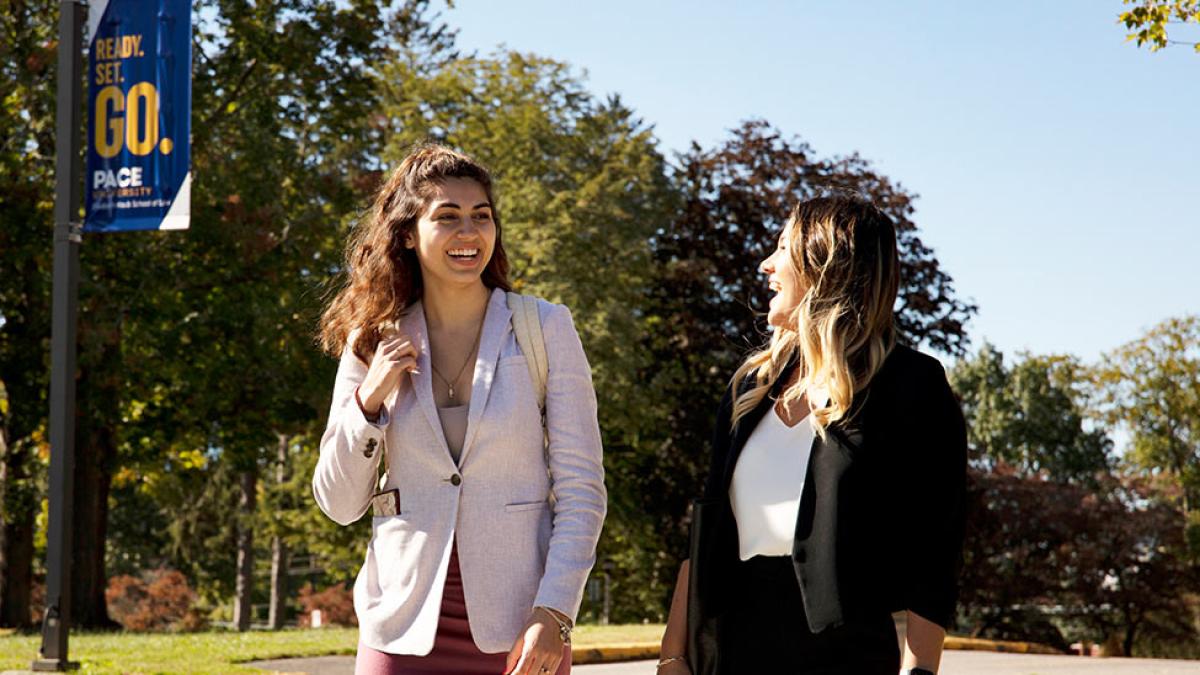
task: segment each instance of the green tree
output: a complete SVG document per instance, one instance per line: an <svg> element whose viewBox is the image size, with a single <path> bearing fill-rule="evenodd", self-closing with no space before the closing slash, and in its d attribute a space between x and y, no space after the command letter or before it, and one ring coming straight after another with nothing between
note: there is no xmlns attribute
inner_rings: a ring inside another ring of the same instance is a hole
<svg viewBox="0 0 1200 675"><path fill-rule="evenodd" d="M30 591L35 579L34 548L35 517L42 496L37 483L44 466L38 452L44 450L48 384L51 250L53 217L56 30L57 4L48 0L9 1L0 2L0 249L5 263L0 279L0 382L7 391L7 404L0 412L0 434L5 437L7 447L0 447L0 626L24 627L30 624Z"/></svg>
<svg viewBox="0 0 1200 675"><path fill-rule="evenodd" d="M1075 357L1057 355L1045 356L1025 354L1010 366L1005 365L1002 353L985 343L973 357L960 361L951 371L950 380L962 403L968 426L968 440L977 465L993 469L998 463L1007 463L1026 476L1041 476L1050 480L1094 484L1110 469L1112 444L1105 431L1088 418L1091 401L1090 375Z"/></svg>
<svg viewBox="0 0 1200 675"><path fill-rule="evenodd" d="M1200 40L1184 40L1172 39L1168 33L1168 26L1173 25L1200 24L1200 0L1123 0L1124 4L1134 6L1119 14L1119 19L1129 32L1126 37L1127 41L1135 41L1139 47L1148 44L1151 51L1157 51L1170 45L1191 45L1196 52L1200 52Z"/></svg>
<svg viewBox="0 0 1200 675"><path fill-rule="evenodd" d="M1123 655L1133 655L1136 644L1150 637L1184 646L1194 645L1197 635L1188 598L1198 579L1182 553L1179 511L1162 501L1152 480L1123 471L1098 477L1095 486L1049 481L1034 475L1022 475L1012 467L1002 463L983 471L972 468L968 494L969 514L960 587L961 625L973 636L1039 642L1065 648L1071 641L1082 640L1103 643L1113 639Z"/></svg>
<svg viewBox="0 0 1200 675"><path fill-rule="evenodd" d="M1194 556L1200 556L1200 439L1200 315L1165 320L1139 338L1106 355L1097 370L1097 380L1103 392L1102 409L1111 423L1122 425L1129 432L1131 439L1129 458L1140 469L1167 475L1177 488L1179 504L1187 521L1187 543Z"/></svg>
<svg viewBox="0 0 1200 675"><path fill-rule="evenodd" d="M277 462L279 438L318 434L334 366L317 351L311 338L329 265L341 247L340 227L366 197L360 177L374 164L372 118L378 106L373 65L400 45L410 52L438 52L448 39L426 20L428 2L417 0L395 7L374 0L247 3L212 0L195 8L197 38L194 55L193 229L186 235L159 239L147 265L159 285L137 297L139 304L123 334L124 382L127 416L136 412L141 423L126 436L127 460L151 473L172 471L226 481L204 492L218 496L235 487L238 509L213 502L224 518L224 528L185 518L172 531L171 549L185 566L213 579L229 572L221 556L237 550L233 587L235 626L248 629L253 596L257 526L269 521L258 507L261 471ZM208 533L200 540L216 544L204 551L181 539L194 527Z"/></svg>
<svg viewBox="0 0 1200 675"><path fill-rule="evenodd" d="M398 6L373 0L246 3L233 0L207 0L194 7L193 230L185 233L88 236L81 251L74 590L75 623L86 626L109 626L103 597L108 559L127 564L155 555L146 545L107 554L109 506L131 509L114 520L126 527L143 514L172 503L148 500L170 492L136 490L140 480L220 492L202 481L172 481L178 475L223 479L253 497L258 469L274 459L278 434L311 434L326 404L332 368L311 344L322 281L342 242L338 227L366 196L360 178L376 160L371 117L378 102L370 66L398 45L413 55L443 53L453 37L429 19L428 0L411 0ZM55 4L43 2L9 2L0 13L4 70L0 143L0 245L12 270L0 280L0 373L13 403L1 418L6 434L0 612L6 624L27 622L34 522L36 451L44 422L51 234ZM243 572L250 567L252 513L242 516ZM216 561L230 550L227 538L200 557ZM135 467L140 477L125 475L114 494L111 480L122 467ZM204 464L183 467L195 453L204 456ZM111 533L114 542L131 543L126 533ZM189 550L166 541L164 552ZM173 517L193 505L181 499ZM128 505L112 498L133 494Z"/></svg>

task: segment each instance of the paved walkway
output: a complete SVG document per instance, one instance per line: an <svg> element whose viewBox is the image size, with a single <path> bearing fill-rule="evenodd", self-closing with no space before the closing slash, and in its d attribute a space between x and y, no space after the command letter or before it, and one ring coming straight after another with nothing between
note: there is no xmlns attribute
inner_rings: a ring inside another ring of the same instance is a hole
<svg viewBox="0 0 1200 675"><path fill-rule="evenodd" d="M946 651L943 657L942 673L953 675L961 673L977 675L1200 675L1200 662L1145 659L1111 659L963 651ZM353 675L353 657L340 656L256 662L248 665L282 673L308 673L312 675ZM639 661L627 663L576 666L571 670L579 675L653 675L655 661Z"/></svg>

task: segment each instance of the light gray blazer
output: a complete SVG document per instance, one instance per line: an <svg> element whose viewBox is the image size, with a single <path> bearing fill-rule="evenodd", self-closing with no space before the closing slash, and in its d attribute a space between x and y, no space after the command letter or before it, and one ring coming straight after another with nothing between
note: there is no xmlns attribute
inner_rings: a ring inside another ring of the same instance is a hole
<svg viewBox="0 0 1200 675"><path fill-rule="evenodd" d="M379 446L386 445L388 488L399 488L400 515L372 518L372 537L353 591L362 644L392 654L428 654L433 647L452 541L457 541L465 598L475 645L487 653L510 651L534 606L546 606L576 617L606 512L602 448L589 366L568 308L538 300L549 364L546 401L551 481L547 474L540 417L530 373L512 330L505 292L493 290L486 312L474 373L465 441L457 467L448 449L433 398L428 333L420 302L405 312L400 325L418 347L418 375L406 375L376 424L368 423L353 397L368 368L346 346L338 369L330 415L313 478L313 493L322 511L339 524L353 523L367 510L378 480ZM556 501L552 511L547 499L552 491Z"/></svg>

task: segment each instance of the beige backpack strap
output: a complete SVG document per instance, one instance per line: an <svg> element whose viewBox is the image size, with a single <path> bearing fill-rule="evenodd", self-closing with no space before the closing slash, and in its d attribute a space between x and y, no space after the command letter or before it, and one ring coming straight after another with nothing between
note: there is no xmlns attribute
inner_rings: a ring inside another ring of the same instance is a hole
<svg viewBox="0 0 1200 675"><path fill-rule="evenodd" d="M526 358L531 380L534 386L543 432L543 448L548 479L553 487L553 476L550 469L549 442L546 408L546 398L548 375L548 360L538 307L538 300L534 297L507 292L508 305L512 313L511 322L519 348ZM548 500L552 507L557 502L552 489Z"/></svg>
<svg viewBox="0 0 1200 675"><path fill-rule="evenodd" d="M548 376L548 361L540 318L538 311L538 302L536 298L509 292L507 295L508 305L512 313L512 324L518 345L526 358L531 378L535 388L539 410L542 414L544 426L546 393Z"/></svg>

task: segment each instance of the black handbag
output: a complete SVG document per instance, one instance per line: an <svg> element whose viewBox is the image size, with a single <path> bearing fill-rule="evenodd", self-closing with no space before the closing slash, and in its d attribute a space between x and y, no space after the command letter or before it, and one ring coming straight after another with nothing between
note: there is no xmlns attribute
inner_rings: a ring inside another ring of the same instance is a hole
<svg viewBox="0 0 1200 675"><path fill-rule="evenodd" d="M693 501L689 548L689 573L687 615L687 659L693 675L716 675L718 666L717 615L720 569L719 544L720 526L726 515L728 499L698 499Z"/></svg>

